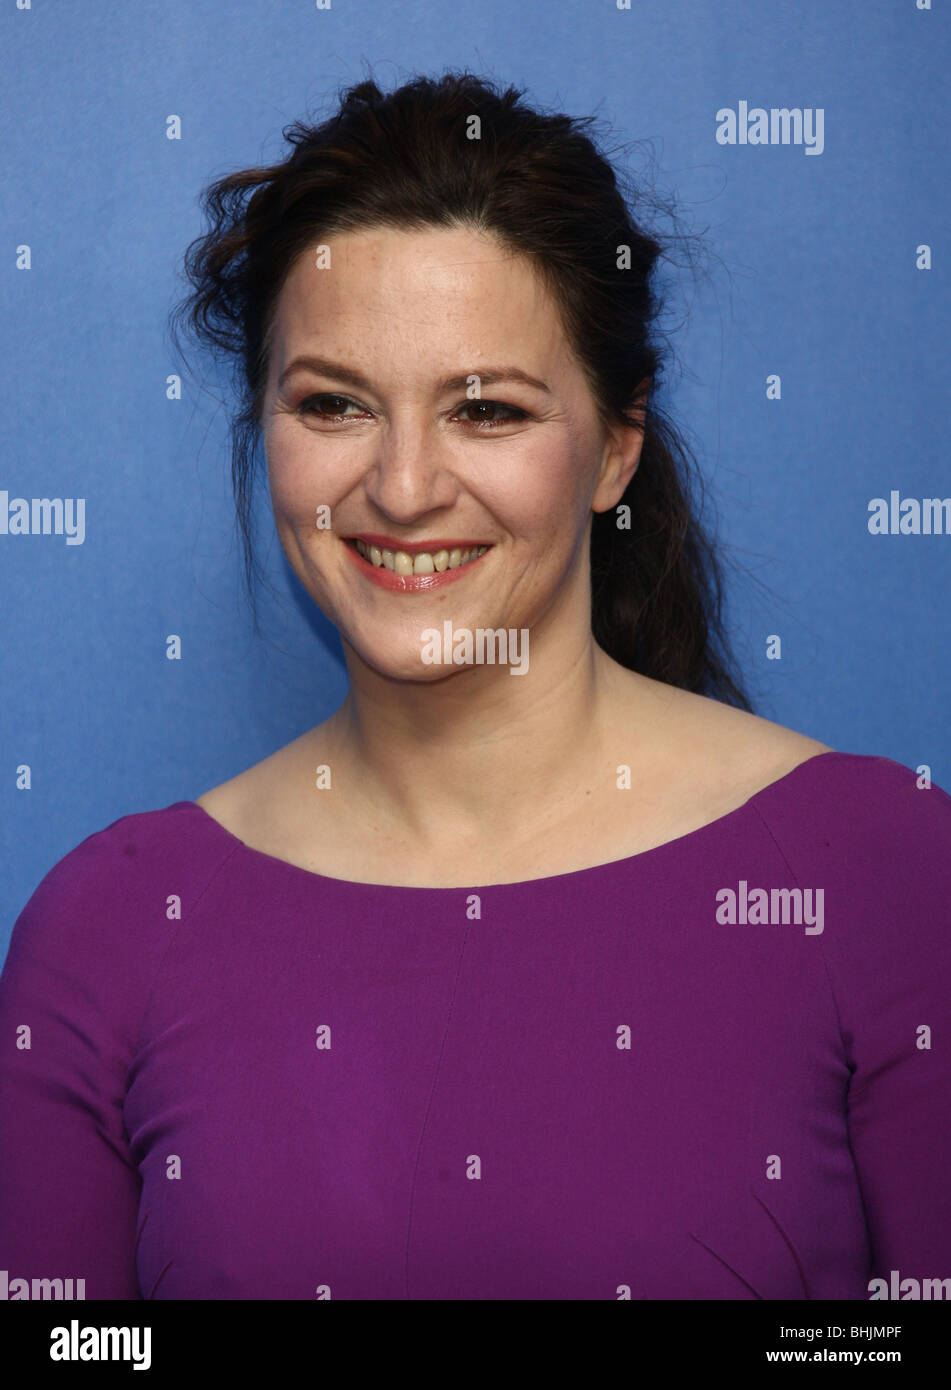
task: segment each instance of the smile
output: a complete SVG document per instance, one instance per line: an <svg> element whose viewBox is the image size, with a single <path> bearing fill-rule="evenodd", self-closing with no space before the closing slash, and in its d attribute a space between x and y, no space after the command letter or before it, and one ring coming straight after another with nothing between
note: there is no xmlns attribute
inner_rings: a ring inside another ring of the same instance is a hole
<svg viewBox="0 0 951 1390"><path fill-rule="evenodd" d="M359 538L347 538L344 545L363 574L381 587L396 592L425 592L455 581L471 571L492 546L484 545L441 547L428 551L413 545L412 551L378 546Z"/></svg>
<svg viewBox="0 0 951 1390"><path fill-rule="evenodd" d="M377 568L383 567L400 575L429 574L457 568L482 555L490 547L484 546L467 549L454 548L450 550L440 549L432 552L418 551L411 555L407 551L384 549L369 544L357 538L354 543L359 553Z"/></svg>

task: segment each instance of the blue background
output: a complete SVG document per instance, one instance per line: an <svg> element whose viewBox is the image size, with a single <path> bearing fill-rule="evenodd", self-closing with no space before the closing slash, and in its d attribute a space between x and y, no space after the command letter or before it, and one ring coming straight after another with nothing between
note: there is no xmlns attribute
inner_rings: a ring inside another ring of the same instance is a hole
<svg viewBox="0 0 951 1390"><path fill-rule="evenodd" d="M86 497L86 543L68 547L63 536L0 536L3 642L0 953L17 914L46 870L84 837L122 815L193 797L251 765L330 714L347 689L337 636L298 588L262 511L259 550L271 580L260 596L261 638L254 635L242 589L230 488L225 377L184 378L181 401L166 399L166 377L181 370L166 332L186 244L202 230L197 198L212 176L285 157L280 127L299 117L329 115L338 87L371 76L386 90L416 75L458 66L526 89L526 101L597 119L614 147L641 141L627 164L636 177L652 154L656 178L712 253L705 275L672 281L676 360L664 401L690 441L706 480L718 534L736 568L729 589L730 633L757 713L842 749L931 765L934 781L951 789L948 616L951 536L870 536L867 503L894 490L916 498L946 495L949 186L946 135L951 117L947 2L921 12L915 0L636 1L628 12L611 0L335 0L329 12L303 0L35 0L27 11L5 0L0 18L3 178L0 271L3 448L0 487L12 496ZM718 108L749 106L824 108L825 151L812 157L800 146L719 146L715 137ZM167 634L182 636L183 661L165 659ZM783 660L766 660L766 636L782 636ZM916 270L915 248L931 245L934 269ZM33 790L16 790L15 768L30 764ZM782 376L782 401L766 400L768 374ZM30 245L32 269L16 269L16 247ZM182 140L166 139L168 115L181 117Z"/></svg>

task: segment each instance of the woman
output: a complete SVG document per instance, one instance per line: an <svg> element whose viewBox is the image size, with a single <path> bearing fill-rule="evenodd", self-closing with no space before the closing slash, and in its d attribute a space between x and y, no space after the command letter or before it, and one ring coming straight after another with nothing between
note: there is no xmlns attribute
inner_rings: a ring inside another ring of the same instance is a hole
<svg viewBox="0 0 951 1390"><path fill-rule="evenodd" d="M651 399L661 368L652 275L662 244L634 223L611 168L575 123L466 75L415 81L388 96L364 81L321 127L294 126L286 162L225 177L208 192L212 229L190 249L187 319L201 339L237 357L244 395L235 424L235 487L247 546L254 440L261 430L277 534L301 586L341 632L350 692L331 718L199 799L127 816L87 839L50 871L19 918L0 986L5 1183L0 1201L0 1260L10 1275L85 1278L85 1297L344 1299L866 1299L876 1278L951 1275L948 1019L951 798L890 759L845 753L753 715L720 647L716 561L687 505L678 440Z"/></svg>

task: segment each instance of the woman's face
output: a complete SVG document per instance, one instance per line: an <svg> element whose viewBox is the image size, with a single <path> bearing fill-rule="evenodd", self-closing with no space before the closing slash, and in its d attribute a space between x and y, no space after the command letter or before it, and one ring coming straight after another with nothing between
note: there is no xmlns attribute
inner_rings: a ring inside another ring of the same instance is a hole
<svg viewBox="0 0 951 1390"><path fill-rule="evenodd" d="M385 677L429 681L459 675L465 667L427 664L423 658L425 629L516 629L537 636L563 627L590 632L587 538L591 512L615 505L635 468L641 439L634 430L604 431L579 364L572 358L555 305L528 263L474 230L378 228L329 238L329 267L316 251L300 255L282 289L273 326L262 426L274 516L282 547L299 580L356 655ZM373 565L384 549L394 553L395 569ZM486 552L460 565L458 553L483 546ZM365 559L353 541L366 536Z"/></svg>

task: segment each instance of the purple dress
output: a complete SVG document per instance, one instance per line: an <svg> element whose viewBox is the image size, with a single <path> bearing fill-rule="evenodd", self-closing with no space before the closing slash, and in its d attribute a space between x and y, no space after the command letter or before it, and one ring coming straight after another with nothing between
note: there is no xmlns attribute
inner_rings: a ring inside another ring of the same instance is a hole
<svg viewBox="0 0 951 1390"><path fill-rule="evenodd" d="M86 1299L869 1299L869 1282L951 1277L951 797L890 758L830 752L813 757L714 822L646 852L588 869L484 888L388 887L327 878L247 847L192 801L122 817L73 848L43 879L17 921L0 983L0 1274L12 1298L33 1279L84 1279Z"/></svg>

